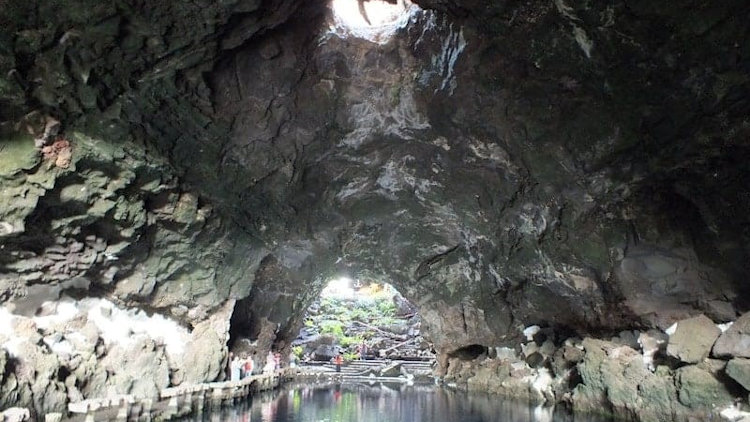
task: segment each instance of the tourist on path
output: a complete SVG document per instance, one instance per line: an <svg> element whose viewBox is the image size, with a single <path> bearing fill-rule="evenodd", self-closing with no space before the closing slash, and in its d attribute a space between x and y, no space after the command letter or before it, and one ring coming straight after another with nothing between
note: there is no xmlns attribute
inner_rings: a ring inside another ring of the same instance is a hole
<svg viewBox="0 0 750 422"><path fill-rule="evenodd" d="M265 374L269 374L274 372L275 368L275 361L274 356L272 351L269 351L266 358L266 363L263 369L263 373Z"/></svg>
<svg viewBox="0 0 750 422"><path fill-rule="evenodd" d="M341 366L343 363L343 358L341 354L339 352L339 354L335 356L333 360L335 365L336 365L336 372L341 372Z"/></svg>
<svg viewBox="0 0 750 422"><path fill-rule="evenodd" d="M238 381L240 380L241 368L241 364L239 358L235 355L232 359L230 366L231 373L231 377L230 380L233 381Z"/></svg>
<svg viewBox="0 0 750 422"><path fill-rule="evenodd" d="M254 369L254 363L251 357L247 357L245 361L242 366L242 377L243 379L247 377L251 376Z"/></svg>
<svg viewBox="0 0 750 422"><path fill-rule="evenodd" d="M366 360L366 356L368 352L368 347L365 341L364 341L359 345L358 349L359 353L359 359L362 360Z"/></svg>
<svg viewBox="0 0 750 422"><path fill-rule="evenodd" d="M232 362L234 355L232 352L229 352L225 370L226 370L225 379L231 379L232 367Z"/></svg>

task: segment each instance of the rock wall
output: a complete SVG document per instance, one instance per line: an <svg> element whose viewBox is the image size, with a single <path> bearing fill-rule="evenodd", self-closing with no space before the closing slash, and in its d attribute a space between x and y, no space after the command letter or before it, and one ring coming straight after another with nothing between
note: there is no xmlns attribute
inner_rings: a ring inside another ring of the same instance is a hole
<svg viewBox="0 0 750 422"><path fill-rule="evenodd" d="M16 321L27 321L72 299L103 298L123 309L162 315L183 327L193 340L186 365L172 362L153 373L158 386L166 370L171 384L221 378L228 347L264 356L269 348L285 350L296 335L304 313L329 277L340 274L388 280L420 308L425 330L438 353L441 373L463 350L517 345L531 323L582 337L605 337L625 329L666 329L676 321L703 313L714 323L729 322L748 309L748 219L750 175L748 168L750 51L747 46L749 6L740 0L708 5L685 0L668 6L639 2L596 4L580 1L526 2L418 1L378 43L353 36L335 22L325 2L235 0L216 3L26 2L10 0L0 15L0 181L0 297ZM75 397L86 377L66 382L73 369L41 338L69 332L30 325L24 329L59 380L34 393L35 381L27 377L3 403L35 406L39 412ZM163 358L164 340L150 334L143 347ZM16 377L27 362L23 356L8 357ZM38 401L50 387L59 392L60 400ZM121 352L109 349L97 357L97 368L111 355ZM100 385L125 385L108 373Z"/></svg>
<svg viewBox="0 0 750 422"><path fill-rule="evenodd" d="M115 393L149 394L167 385L223 379L229 327L235 299L248 297L263 258L269 253L260 240L251 236L221 204L224 184L233 184L219 175L221 145L214 140L227 131L214 124L209 89L203 77L217 59L254 36L284 22L298 7L297 1L263 5L254 1L177 4L123 4L118 2L30 3L11 1L0 12L3 29L0 39L0 108L2 204L0 208L0 295L4 303L4 339L25 338L24 351L7 355L8 377L4 378L2 406L28 406L37 414L61 409L66 401ZM116 308L130 313L124 324L144 312L163 316L186 333L180 344L188 351L175 354L166 353L168 332L137 332L140 344L127 347L102 340L105 330L93 325L92 316L84 311L63 323L41 327L34 319L68 306L70 301L86 298L107 298ZM82 329L87 341L76 338Z"/></svg>

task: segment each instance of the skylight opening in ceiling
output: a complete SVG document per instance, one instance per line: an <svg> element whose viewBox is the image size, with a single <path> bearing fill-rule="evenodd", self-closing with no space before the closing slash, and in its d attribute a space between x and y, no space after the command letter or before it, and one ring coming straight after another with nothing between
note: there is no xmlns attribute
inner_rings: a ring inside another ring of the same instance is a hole
<svg viewBox="0 0 750 422"><path fill-rule="evenodd" d="M400 29L407 25L412 15L420 10L418 6L414 5L408 0L332 0L331 7L334 21L330 31L340 36L352 36L369 40L378 43L385 43Z"/></svg>

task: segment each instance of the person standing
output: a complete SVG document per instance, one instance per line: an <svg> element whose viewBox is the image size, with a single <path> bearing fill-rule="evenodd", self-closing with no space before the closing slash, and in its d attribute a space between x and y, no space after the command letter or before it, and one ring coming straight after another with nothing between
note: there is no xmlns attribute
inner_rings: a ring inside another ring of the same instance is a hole
<svg viewBox="0 0 750 422"><path fill-rule="evenodd" d="M243 379L247 377L251 376L254 369L254 363L251 357L247 357L245 361L242 366L243 373L242 376Z"/></svg>
<svg viewBox="0 0 750 422"><path fill-rule="evenodd" d="M231 375L230 381L240 381L241 365L239 358L235 355L232 360L230 365Z"/></svg>
<svg viewBox="0 0 750 422"><path fill-rule="evenodd" d="M368 348L367 343L363 340L359 347L359 354L360 360L364 360L368 359L366 357L368 352Z"/></svg>
<svg viewBox="0 0 750 422"><path fill-rule="evenodd" d="M275 361L274 356L272 351L269 351L266 357L266 363L263 369L263 373L266 374L270 374L274 372L275 368Z"/></svg>
<svg viewBox="0 0 750 422"><path fill-rule="evenodd" d="M234 353L230 352L229 351L228 358L226 364L226 378L224 379L231 379L232 371L232 362L234 357Z"/></svg>
<svg viewBox="0 0 750 422"><path fill-rule="evenodd" d="M336 367L336 372L341 372L341 366L343 363L343 356L342 358L341 352L334 357L334 363Z"/></svg>

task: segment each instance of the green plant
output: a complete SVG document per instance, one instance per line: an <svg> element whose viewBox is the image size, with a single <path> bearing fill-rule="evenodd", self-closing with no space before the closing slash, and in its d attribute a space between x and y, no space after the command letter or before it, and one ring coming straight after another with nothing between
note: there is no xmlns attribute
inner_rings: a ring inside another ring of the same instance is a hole
<svg viewBox="0 0 750 422"><path fill-rule="evenodd" d="M337 338L337 340L344 337L343 326L342 322L335 320L323 320L320 325L320 329L322 334L330 334Z"/></svg>
<svg viewBox="0 0 750 422"><path fill-rule="evenodd" d="M293 354L300 360L303 358L304 350L305 349L301 346L294 346L292 349Z"/></svg>
<svg viewBox="0 0 750 422"><path fill-rule="evenodd" d="M353 345L357 345L362 343L364 339L360 336L344 336L339 339L338 340L340 345L343 347L347 348Z"/></svg>
<svg viewBox="0 0 750 422"><path fill-rule="evenodd" d="M359 356L357 353L345 352L343 355L343 359L346 361L350 361L355 360L359 358Z"/></svg>
<svg viewBox="0 0 750 422"><path fill-rule="evenodd" d="M384 316L391 316L395 315L396 311L395 306L391 300L387 300L383 299L378 301L377 305L377 309L380 314Z"/></svg>
<svg viewBox="0 0 750 422"><path fill-rule="evenodd" d="M372 318L371 313L366 309L357 307L352 310L350 314L351 320L361 321L362 322L366 322L368 321Z"/></svg>

